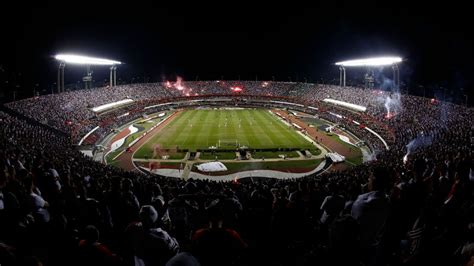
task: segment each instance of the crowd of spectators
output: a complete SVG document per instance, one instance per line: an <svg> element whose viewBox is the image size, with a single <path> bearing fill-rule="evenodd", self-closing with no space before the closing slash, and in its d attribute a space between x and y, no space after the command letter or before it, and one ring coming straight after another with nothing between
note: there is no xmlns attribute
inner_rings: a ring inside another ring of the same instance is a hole
<svg viewBox="0 0 474 266"><path fill-rule="evenodd" d="M159 84L131 84L129 85L117 86L112 89L108 87L96 88L84 90L77 90L58 94L54 94L30 98L24 100L13 102L8 104L9 107L25 115L50 126L57 129L70 133L72 126L95 118L96 114L91 109L91 108L126 99L130 99L137 101L158 97L166 98L179 95L173 90L168 90Z"/></svg>
<svg viewBox="0 0 474 266"><path fill-rule="evenodd" d="M342 88L338 86L318 84L290 82L248 81L180 81L176 82L151 83L123 85L111 88L107 87L73 91L63 93L31 98L10 103L6 106L35 120L72 135L76 142L94 128L100 125L100 128L89 142L102 138L113 129L113 125L119 125L138 117L146 105L178 97L197 97L205 95L251 95L271 97L283 97L298 102L302 102L309 105L325 105L321 100L328 98L343 100L353 103L368 106L368 118L378 117L382 119L385 114L384 103L389 94L381 91L369 91L350 87ZM130 99L134 100L133 104L104 113L93 112L91 108L125 99ZM373 127L380 128L380 123L374 123L373 118L362 123L370 122ZM367 140L375 140L371 135L362 130L363 135L367 135ZM374 141L372 146L381 147L380 141ZM119 115L132 111L132 115L123 117ZM386 129L382 129L382 134L390 135L385 133ZM347 125L357 131L353 125ZM333 107L326 105L327 110ZM350 116L359 116L354 114Z"/></svg>
<svg viewBox="0 0 474 266"><path fill-rule="evenodd" d="M67 94L79 96L79 91L56 95L10 103L9 107L39 121L34 123L12 113L0 112L0 261L3 265L344 265L472 265L474 258L474 171L473 158L474 142L473 111L456 105L405 95L401 95L402 111L387 120L380 111L368 111L372 118L392 129L395 135L388 151L380 152L372 162L343 171L330 171L321 175L289 180L251 178L230 182L217 182L209 180L185 180L127 172L95 162L71 147L71 139L39 124L45 118L52 121L61 116L59 106L66 106L68 97L73 102L80 101ZM115 95L108 89L99 89L110 94L103 100L91 90L91 107L128 97L151 97L154 92L170 97L183 96L181 91L161 85L136 85L135 89L121 88L123 95ZM329 97L355 103L364 103L363 96L336 94L315 96L310 84L281 83L273 95L290 97L298 87L309 91L300 95L324 108L335 108L319 103L322 98ZM218 94L227 87L211 87L202 82L207 93ZM148 96L132 95L139 86L147 86ZM242 84L247 91L252 83L263 86L262 82L234 83L232 87ZM352 118L352 112L337 108L331 110ZM406 163L402 159L407 151L407 143L412 143ZM35 101L49 107L48 111L34 105ZM79 103L71 110L88 108Z"/></svg>

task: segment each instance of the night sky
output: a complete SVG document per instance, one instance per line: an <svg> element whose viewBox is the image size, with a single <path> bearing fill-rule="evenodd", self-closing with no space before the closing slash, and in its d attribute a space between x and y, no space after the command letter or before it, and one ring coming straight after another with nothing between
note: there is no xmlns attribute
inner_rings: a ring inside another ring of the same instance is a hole
<svg viewBox="0 0 474 266"><path fill-rule="evenodd" d="M401 68L401 80L407 84L411 92L420 94L419 84L429 88L429 93L436 94L440 87L449 88L454 98L464 93L461 88L472 95L473 51L472 33L470 29L471 9L466 6L444 4L439 6L417 6L390 1L385 7L355 3L348 5L338 2L336 6L322 4L318 7L308 8L288 2L283 6L274 5L270 7L246 6L237 2L223 2L210 7L192 7L182 2L180 7L167 8L131 1L111 7L104 4L79 2L61 6L55 5L6 7L1 9L9 16L1 16L2 30L2 48L0 54L0 74L2 94L5 98L11 97L12 86L16 87L19 97L31 97L33 88L37 83L39 89L50 90L56 80L57 63L51 57L58 52L74 52L123 61L126 65L119 67L118 76L122 81L139 80L160 81L164 79L175 79L176 75L182 76L184 80L229 79L271 80L314 81L338 79L338 69L332 64L336 61L376 55L398 55L406 59ZM80 79L85 69L78 67L66 67L66 83L75 83ZM108 78L108 68L94 68L94 79L99 80ZM348 78L357 78L359 72L348 73Z"/></svg>

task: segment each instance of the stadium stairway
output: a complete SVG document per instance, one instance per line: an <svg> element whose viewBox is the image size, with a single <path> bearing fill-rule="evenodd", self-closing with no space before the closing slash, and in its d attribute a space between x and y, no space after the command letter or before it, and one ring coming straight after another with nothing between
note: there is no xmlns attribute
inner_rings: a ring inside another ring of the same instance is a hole
<svg viewBox="0 0 474 266"><path fill-rule="evenodd" d="M187 162L184 167L183 172L181 176L181 178L185 179L186 180L187 180L191 171L193 164L193 162Z"/></svg>

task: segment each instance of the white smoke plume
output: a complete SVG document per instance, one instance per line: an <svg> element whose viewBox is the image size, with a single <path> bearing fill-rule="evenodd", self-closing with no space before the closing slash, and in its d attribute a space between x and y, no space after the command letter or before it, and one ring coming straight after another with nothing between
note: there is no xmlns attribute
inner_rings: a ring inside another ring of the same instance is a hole
<svg viewBox="0 0 474 266"><path fill-rule="evenodd" d="M407 149L407 152L403 158L403 162L406 163L408 159L408 156L417 149L423 147L425 147L431 145L433 140L432 136L428 135L425 136L422 132L419 136L412 140L406 145Z"/></svg>
<svg viewBox="0 0 474 266"><path fill-rule="evenodd" d="M400 93L396 92L398 93L392 93L385 98L384 104L386 111L386 118L390 118L397 114L401 112L402 110L401 98Z"/></svg>
<svg viewBox="0 0 474 266"><path fill-rule="evenodd" d="M174 85L176 89L180 90L180 91L184 90L184 86L182 85L182 81L183 81L182 77L178 76L177 75L177 80Z"/></svg>

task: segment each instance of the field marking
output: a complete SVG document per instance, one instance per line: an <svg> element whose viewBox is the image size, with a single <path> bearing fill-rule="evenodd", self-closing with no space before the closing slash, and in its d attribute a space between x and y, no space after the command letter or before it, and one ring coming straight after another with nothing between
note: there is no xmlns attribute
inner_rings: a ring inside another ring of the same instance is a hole
<svg viewBox="0 0 474 266"><path fill-rule="evenodd" d="M279 139L275 133L275 129L273 126L273 122L269 122L272 124L268 125L269 124L265 122L268 122L262 114L261 112L257 112L255 116L259 123L258 123L262 129L263 131L270 141L270 143L269 147L277 146L275 147L281 146L281 141L277 140Z"/></svg>
<svg viewBox="0 0 474 266"><path fill-rule="evenodd" d="M138 149L147 149L146 152L153 152L153 144L160 143L162 147L169 148L176 145L180 148L187 148L191 150L210 147L210 145L214 145L221 139L236 139L242 144L254 148L301 148L305 149L313 146L308 140L298 135L294 128L286 126L276 115L267 113L267 109L223 110L191 110L187 109L167 124L158 132L147 141L147 146L143 145Z"/></svg>
<svg viewBox="0 0 474 266"><path fill-rule="evenodd" d="M300 146L297 144L301 143L299 141L295 141L295 138L292 136L290 131L294 130L293 128L285 127L284 126L281 122L277 120L266 112L265 111L263 117L273 121L271 124L272 128L274 128L274 130L277 130L282 133L283 136L286 137L286 140L291 143L292 146ZM279 139L282 137L278 137Z"/></svg>
<svg viewBox="0 0 474 266"><path fill-rule="evenodd" d="M187 112L190 110L187 110L182 114L183 118L176 122L177 126L171 133L177 133L177 135L175 135L175 139L180 142L178 142L177 146L182 146L185 142L189 136L190 135L185 135L190 133L185 131L186 125L185 121L186 119L189 121L196 115L195 110L190 111L192 112ZM167 140L166 145L171 146L168 141L169 139L168 137ZM181 140L183 135L183 134L187 137L183 140ZM184 120L184 124L182 121L180 120ZM176 131L180 130L179 131L179 132Z"/></svg>
<svg viewBox="0 0 474 266"><path fill-rule="evenodd" d="M286 132L288 132L290 137L294 139L297 143L296 144L297 146L307 144L307 140L303 139L301 139L299 135L297 133L298 131L291 127L293 129ZM287 124L283 123L284 122L280 119L270 111L267 115L272 118L279 123L276 124L282 128L284 128L288 127Z"/></svg>
<svg viewBox="0 0 474 266"><path fill-rule="evenodd" d="M181 127L180 126L181 120L185 119L191 115L191 113L186 114L188 113L185 111L182 113L172 121L159 131L160 132L164 134L156 134L147 142L152 144L150 144L150 145L158 143L162 145L163 147L168 148L172 148L167 140L171 138ZM179 139L180 134L179 134L174 138ZM174 125L178 125L178 128L174 128L173 129ZM165 130L169 128L172 130ZM181 133L184 130L180 130Z"/></svg>
<svg viewBox="0 0 474 266"><path fill-rule="evenodd" d="M136 149L135 149L131 155L130 159L132 164L134 168L140 171L140 169L136 167L134 163L133 164L135 153L143 147L144 145L149 143L156 135L156 133L160 132L163 129L161 129L158 131L146 141L145 141ZM182 110L179 110L172 113L165 119L166 120L159 121L163 123L170 118L175 115L180 115L181 111ZM160 126L158 126L149 132L147 134L152 132L158 128ZM173 122L174 119L176 119L176 116L175 118L169 122L169 123ZM143 135L142 139L147 137ZM165 124L164 129L167 125L169 124Z"/></svg>
<svg viewBox="0 0 474 266"><path fill-rule="evenodd" d="M293 146L307 146L304 144L310 144L303 139L299 138L299 136L297 136L296 131L293 127L288 127L273 115L270 113L265 112L264 114L266 115L263 115L269 118L267 119L272 119L275 123L271 125L273 126L277 129L279 128L283 135L287 137L288 141L291 141Z"/></svg>

